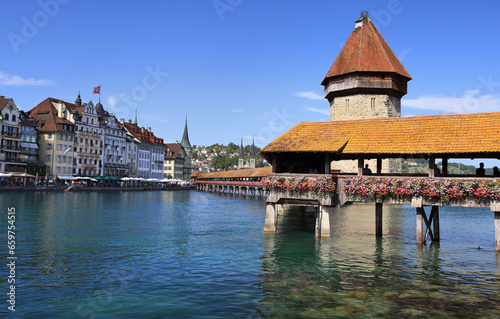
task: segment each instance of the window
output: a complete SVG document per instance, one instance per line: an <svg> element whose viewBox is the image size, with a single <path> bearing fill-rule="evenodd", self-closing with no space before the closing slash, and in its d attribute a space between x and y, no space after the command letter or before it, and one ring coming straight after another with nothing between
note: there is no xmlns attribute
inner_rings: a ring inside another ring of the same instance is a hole
<svg viewBox="0 0 500 319"><path fill-rule="evenodd" d="M47 135L47 139L52 139L53 138L53 134L51 133Z"/></svg>
<svg viewBox="0 0 500 319"><path fill-rule="evenodd" d="M58 134L58 140L62 140L62 134Z"/></svg>
<svg viewBox="0 0 500 319"><path fill-rule="evenodd" d="M67 156L63 156L63 163L66 163L67 161ZM68 162L69 162L69 161L68 160Z"/></svg>
<svg viewBox="0 0 500 319"><path fill-rule="evenodd" d="M4 117L5 120L9 120L9 114L5 114Z"/></svg>
<svg viewBox="0 0 500 319"><path fill-rule="evenodd" d="M16 121L16 116L14 115L12 115L12 121Z"/></svg>
<svg viewBox="0 0 500 319"><path fill-rule="evenodd" d="M57 169L57 173L61 173L61 167L58 166L56 169Z"/></svg>
<svg viewBox="0 0 500 319"><path fill-rule="evenodd" d="M349 111L349 99L345 99L345 110L348 111Z"/></svg>
<svg viewBox="0 0 500 319"><path fill-rule="evenodd" d="M92 126L94 123L94 119L92 117L91 122Z"/></svg>
<svg viewBox="0 0 500 319"><path fill-rule="evenodd" d="M47 144L46 145L46 149L48 150L52 150L52 145L53 144L49 143Z"/></svg>
<svg viewBox="0 0 500 319"><path fill-rule="evenodd" d="M60 163L61 161L61 156L59 155L58 154L56 159L57 163Z"/></svg>
<svg viewBox="0 0 500 319"><path fill-rule="evenodd" d="M51 156L49 153L47 156L46 154L45 161L47 162L51 162Z"/></svg>
<svg viewBox="0 0 500 319"><path fill-rule="evenodd" d="M63 148L61 144L57 144L57 150L61 151L62 149L63 151Z"/></svg>
<svg viewBox="0 0 500 319"><path fill-rule="evenodd" d="M73 137L69 135L68 137L68 141L72 142L70 141L74 140L71 138Z"/></svg>
<svg viewBox="0 0 500 319"><path fill-rule="evenodd" d="M371 110L374 111L375 111L375 98L371 98Z"/></svg>

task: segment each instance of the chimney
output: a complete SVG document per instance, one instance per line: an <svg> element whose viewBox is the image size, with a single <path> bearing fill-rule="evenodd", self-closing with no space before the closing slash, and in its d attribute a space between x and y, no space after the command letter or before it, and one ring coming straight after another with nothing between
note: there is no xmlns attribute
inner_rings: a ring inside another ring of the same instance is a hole
<svg viewBox="0 0 500 319"><path fill-rule="evenodd" d="M120 120L119 120L121 124L124 124L125 120L124 118L120 118Z"/></svg>
<svg viewBox="0 0 500 319"><path fill-rule="evenodd" d="M151 133L151 127L148 127L148 129Z"/></svg>
<svg viewBox="0 0 500 319"><path fill-rule="evenodd" d="M128 122L131 123L132 123L132 120L130 118Z"/></svg>

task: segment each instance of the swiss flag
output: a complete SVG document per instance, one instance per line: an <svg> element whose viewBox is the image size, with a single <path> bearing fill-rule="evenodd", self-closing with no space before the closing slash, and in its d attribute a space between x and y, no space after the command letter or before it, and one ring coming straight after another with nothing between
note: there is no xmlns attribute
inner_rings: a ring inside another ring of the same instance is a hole
<svg viewBox="0 0 500 319"><path fill-rule="evenodd" d="M94 87L93 92L93 94L100 94L100 86L96 87Z"/></svg>

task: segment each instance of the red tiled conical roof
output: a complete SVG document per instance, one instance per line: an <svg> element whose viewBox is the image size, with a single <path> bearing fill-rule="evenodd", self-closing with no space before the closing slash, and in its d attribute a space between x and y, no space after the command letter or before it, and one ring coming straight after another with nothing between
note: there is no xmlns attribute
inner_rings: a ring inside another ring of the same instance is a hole
<svg viewBox="0 0 500 319"><path fill-rule="evenodd" d="M396 73L411 80L411 77L377 29L374 24L366 15L364 15L356 21L356 27L352 32L322 83L324 85L327 78L356 72L381 72Z"/></svg>

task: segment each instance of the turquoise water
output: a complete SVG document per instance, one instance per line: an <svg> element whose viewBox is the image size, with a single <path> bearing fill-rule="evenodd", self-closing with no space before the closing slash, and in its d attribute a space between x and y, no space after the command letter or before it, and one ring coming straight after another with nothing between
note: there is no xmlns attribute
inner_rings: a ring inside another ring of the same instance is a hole
<svg viewBox="0 0 500 319"><path fill-rule="evenodd" d="M311 231L314 221L293 211L279 221L278 234L262 234L265 211L264 200L189 191L79 193L0 193L0 207L3 211L0 233L4 261L7 265L7 208L16 207L16 312L9 312L6 296L1 309L2 316L13 318L279 318L371 317L390 318L410 317L491 318L500 317L500 266L494 246L494 215L487 209L444 208L440 210L441 243L417 247L415 237L415 210L407 206L384 206L384 237L377 240L374 235L374 205L354 205L337 210L332 216L332 239L317 241ZM5 296L9 288L7 267L2 267L0 291Z"/></svg>

